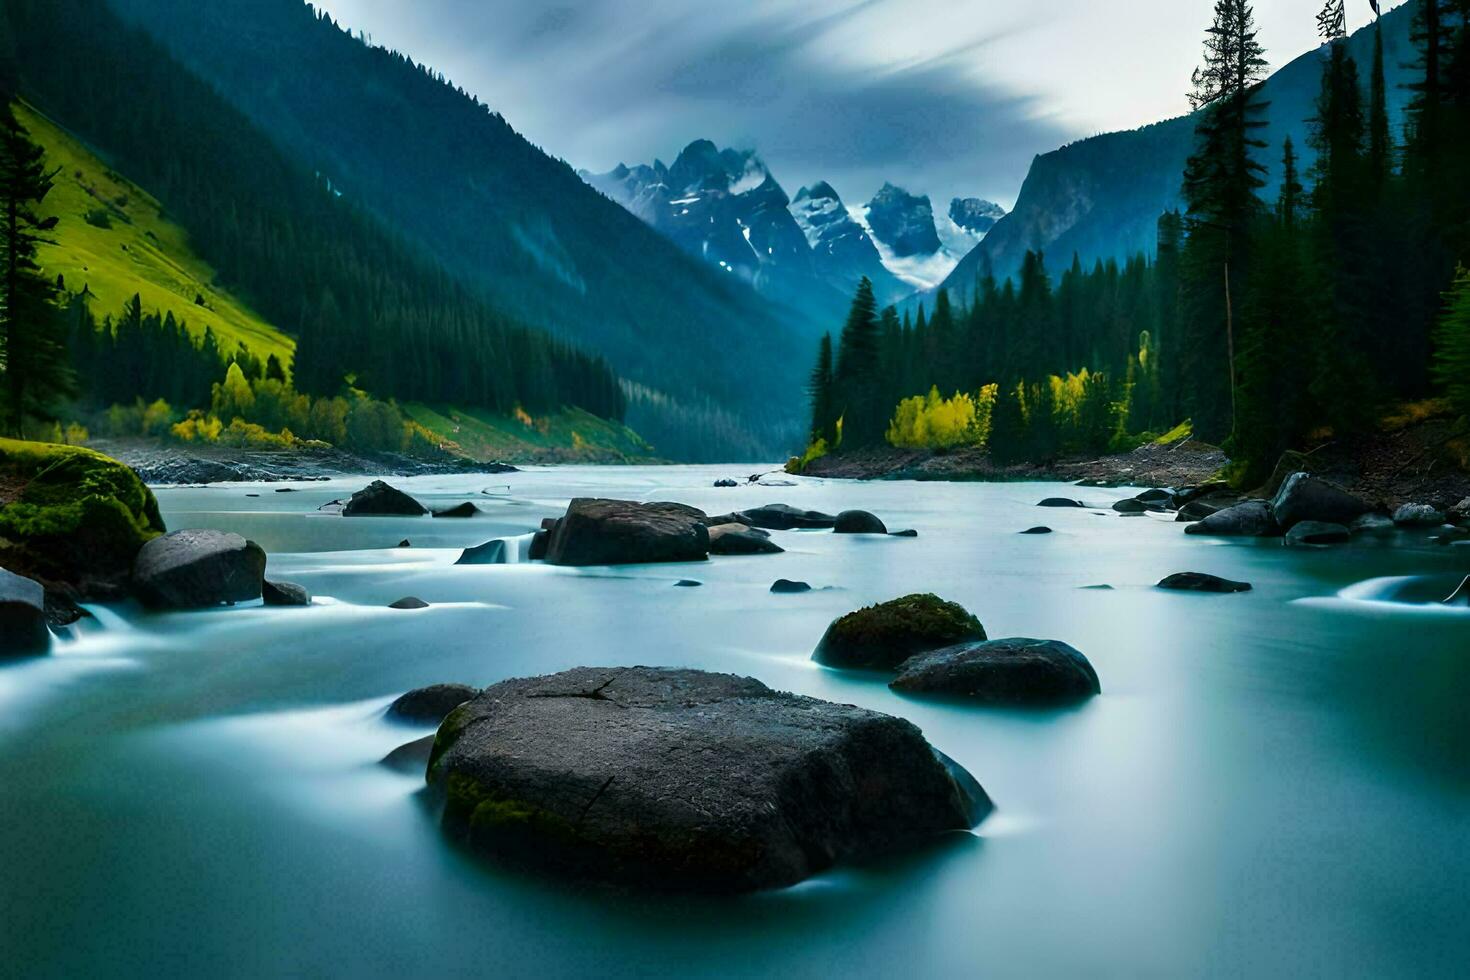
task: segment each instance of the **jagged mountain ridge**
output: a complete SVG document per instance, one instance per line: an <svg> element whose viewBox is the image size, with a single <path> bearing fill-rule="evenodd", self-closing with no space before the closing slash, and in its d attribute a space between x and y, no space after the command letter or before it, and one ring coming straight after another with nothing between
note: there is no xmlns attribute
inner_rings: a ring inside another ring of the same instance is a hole
<svg viewBox="0 0 1470 980"><path fill-rule="evenodd" d="M987 269L1000 279L1016 273L1028 249L1044 249L1053 268L1068 263L1075 252L1087 266L1099 260L1122 260L1141 251L1151 254L1156 246L1157 219L1164 211L1181 206L1182 173L1194 141L1194 117L1182 116L1133 130L1105 134L1079 141L1035 158L1013 208L953 270L942 285L953 294L968 297ZM1310 126L1320 85L1321 48L1291 60L1263 82L1263 96L1269 103L1265 136L1271 146L1259 157L1269 168L1268 186L1261 192L1269 201L1278 191L1282 141L1290 135L1300 155L1303 173L1311 166ZM1384 14L1382 22L1390 112L1398 130L1408 98L1406 85L1415 56L1409 36L1413 5L1406 4ZM1348 42L1366 84L1371 65L1374 27L1357 31Z"/></svg>
<svg viewBox="0 0 1470 980"><path fill-rule="evenodd" d="M930 200L887 183L866 205L848 206L830 183L823 181L802 189L791 200L756 152L720 148L704 138L689 144L670 167L657 160L651 165L619 166L603 174L579 172L584 180L676 242L684 251L755 286L758 291L782 303L796 305L828 320L842 311L860 277L871 279L880 303L895 303L937 282L989 230L963 226L947 215L936 219ZM955 200L950 210L965 214L966 202ZM976 202L987 215L998 209L986 202Z"/></svg>

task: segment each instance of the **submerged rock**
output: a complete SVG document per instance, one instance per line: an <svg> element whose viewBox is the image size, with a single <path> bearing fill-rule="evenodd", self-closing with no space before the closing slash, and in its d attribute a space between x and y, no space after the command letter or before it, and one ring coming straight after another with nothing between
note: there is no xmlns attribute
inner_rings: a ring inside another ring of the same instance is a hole
<svg viewBox="0 0 1470 980"><path fill-rule="evenodd" d="M807 529L827 529L834 528L837 520L835 516L812 510L803 510L784 504L770 504L743 511L736 515L739 520L754 527L776 530Z"/></svg>
<svg viewBox="0 0 1470 980"><path fill-rule="evenodd" d="M1157 587L1161 589L1226 594L1252 591L1252 586L1248 583L1232 581L1205 573L1187 572L1170 575L1158 583Z"/></svg>
<svg viewBox="0 0 1470 980"><path fill-rule="evenodd" d="M1057 498L1046 498L1039 502L1037 506L1047 508L1085 508L1086 506L1082 501L1066 498Z"/></svg>
<svg viewBox="0 0 1470 980"><path fill-rule="evenodd" d="M1172 506L1175 501L1175 494L1171 491L1159 488L1152 488L1139 493L1134 499L1138 502L1166 509Z"/></svg>
<svg viewBox="0 0 1470 980"><path fill-rule="evenodd" d="M45 590L42 584L0 568L0 657L33 655L45 653L50 648L51 636L47 623Z"/></svg>
<svg viewBox="0 0 1470 980"><path fill-rule="evenodd" d="M881 520L870 512L859 510L848 510L838 514L835 520L834 527L835 533L856 534L887 534L887 528Z"/></svg>
<svg viewBox="0 0 1470 980"><path fill-rule="evenodd" d="M1351 540L1352 532L1345 525L1315 521L1302 521L1293 526L1286 534L1286 544L1293 546L1313 545L1318 546L1347 543Z"/></svg>
<svg viewBox="0 0 1470 980"><path fill-rule="evenodd" d="M135 592L144 605L157 609L193 609L253 600L261 597L267 557L259 545L236 534L215 530L191 529L173 532L153 539L143 546L134 562L133 581Z"/></svg>
<svg viewBox="0 0 1470 980"><path fill-rule="evenodd" d="M342 510L343 516L421 516L430 512L412 497L380 480L375 480L365 488L354 493Z"/></svg>
<svg viewBox="0 0 1470 980"><path fill-rule="evenodd" d="M660 502L651 503L593 498L577 498L572 501L565 515L555 523L546 546L546 559L550 564L576 566L702 561L708 557L710 542L703 512L683 504Z"/></svg>
<svg viewBox="0 0 1470 980"><path fill-rule="evenodd" d="M1053 529L1046 526L1036 526L1018 533L1025 535L1045 535L1053 533Z"/></svg>
<svg viewBox="0 0 1470 980"><path fill-rule="evenodd" d="M1285 530L1304 520L1309 520L1345 525L1372 509L1366 501L1319 477L1299 471L1287 478L1272 501L1272 511L1278 524Z"/></svg>
<svg viewBox="0 0 1470 980"><path fill-rule="evenodd" d="M479 694L479 689L464 684L436 684L407 692L396 699L385 712L388 717L406 722L438 725L455 708Z"/></svg>
<svg viewBox="0 0 1470 980"><path fill-rule="evenodd" d="M1058 641L1023 638L1009 638L953 646L920 654L905 661L889 687L906 693L951 695L994 704L1053 704L1079 701L1100 693L1099 677L1086 657L1070 645Z"/></svg>
<svg viewBox="0 0 1470 980"><path fill-rule="evenodd" d="M482 511L472 502L466 501L448 508L433 511L432 516L436 518L471 518L479 515Z"/></svg>
<svg viewBox="0 0 1470 980"><path fill-rule="evenodd" d="M736 480L727 478L717 479L713 484L715 488L734 488L739 486L739 484Z"/></svg>
<svg viewBox="0 0 1470 980"><path fill-rule="evenodd" d="M388 608L400 610L414 610L427 608L431 605L420 598L413 596L408 596L399 599L389 604Z"/></svg>
<svg viewBox="0 0 1470 980"><path fill-rule="evenodd" d="M1446 514L1429 505L1412 503L1402 505L1394 511L1392 518L1394 525L1409 527L1432 527L1444 524L1446 519Z"/></svg>
<svg viewBox="0 0 1470 980"><path fill-rule="evenodd" d="M703 583L697 580L685 579L681 579L675 583L675 587L686 588L693 588L702 587Z"/></svg>
<svg viewBox="0 0 1470 980"><path fill-rule="evenodd" d="M1184 533L1191 534L1221 536L1274 537L1282 535L1282 530L1275 518L1270 504L1264 501L1251 500L1223 509L1187 527Z"/></svg>
<svg viewBox="0 0 1470 980"><path fill-rule="evenodd" d="M779 579L772 584L769 592L780 594L796 594L810 592L812 588L809 583L784 579Z"/></svg>
<svg viewBox="0 0 1470 980"><path fill-rule="evenodd" d="M411 541L408 539L402 539L397 546L399 548L408 548L412 547Z"/></svg>
<svg viewBox="0 0 1470 980"><path fill-rule="evenodd" d="M1129 498L1115 502L1112 506L1112 510L1124 515L1140 515L1159 509L1136 499Z"/></svg>
<svg viewBox="0 0 1470 980"><path fill-rule="evenodd" d="M969 829L993 807L972 777L958 780L910 722L858 708L773 691L754 679L696 671L639 667L583 669L496 684L450 714L439 729L426 778L444 803L444 829L503 861L574 876L663 891L733 893L788 886L837 864L910 849L947 831Z"/></svg>
<svg viewBox="0 0 1470 980"><path fill-rule="evenodd" d="M830 666L857 669L893 670L913 655L961 643L986 640L986 634L979 620L961 606L930 594L915 594L855 611L832 622L814 652L814 659Z"/></svg>
<svg viewBox="0 0 1470 980"><path fill-rule="evenodd" d="M393 749L378 763L387 768L406 774L422 776L432 755L435 735L428 735Z"/></svg>
<svg viewBox="0 0 1470 980"><path fill-rule="evenodd" d="M263 580L261 596L265 605L282 607L305 606L311 605L312 597L308 590L299 584L288 582L275 582L268 580Z"/></svg>
<svg viewBox="0 0 1470 980"><path fill-rule="evenodd" d="M499 539L494 539L475 546L464 549L454 564L459 565L480 565L503 564L508 562L506 541Z"/></svg>
<svg viewBox="0 0 1470 980"><path fill-rule="evenodd" d="M905 529L897 531L890 532L888 536L908 538L916 538L920 535L916 529Z"/></svg>
<svg viewBox="0 0 1470 980"><path fill-rule="evenodd" d="M726 556L781 553L785 550L772 540L768 532L739 523L712 526L708 530L710 554Z"/></svg>
<svg viewBox="0 0 1470 980"><path fill-rule="evenodd" d="M1205 500L1193 500L1181 505L1176 518L1177 522L1191 523L1201 521L1224 509L1224 506Z"/></svg>

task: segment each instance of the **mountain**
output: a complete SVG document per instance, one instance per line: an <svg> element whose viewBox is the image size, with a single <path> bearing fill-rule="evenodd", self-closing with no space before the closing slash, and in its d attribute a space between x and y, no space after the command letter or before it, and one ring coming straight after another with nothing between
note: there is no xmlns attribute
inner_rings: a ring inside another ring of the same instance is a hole
<svg viewBox="0 0 1470 980"><path fill-rule="evenodd" d="M958 227L974 235L984 237L1006 213L1005 209L999 205L989 201L977 198L954 198L951 202L948 214L949 219Z"/></svg>
<svg viewBox="0 0 1470 980"><path fill-rule="evenodd" d="M737 277L689 259L682 250L585 184L565 162L554 159L519 135L503 117L425 66L356 38L300 0L109 0L265 131L282 150L327 181L347 201L370 212L457 278L524 322L543 326L604 355L631 384L630 422L666 455L748 459L783 452L801 435L791 427L813 325L761 298Z"/></svg>
<svg viewBox="0 0 1470 980"><path fill-rule="evenodd" d="M1045 249L1052 267L1069 263L1074 252L1086 265L1155 250L1158 215L1181 206L1182 171L1194 145L1194 117L1184 116L1130 131L1111 133L1082 140L1035 158L1011 213L998 221L980 244L967 254L942 284L954 294L968 297L987 268L1000 279L1015 274L1028 250ZM1269 103L1263 137L1272 145L1260 155L1271 171L1263 196L1269 201L1277 194L1282 143L1289 135L1302 157L1303 173L1311 164L1310 127L1320 86L1322 49L1295 58L1263 83L1263 96ZM1405 88L1416 56L1409 36L1413 4L1405 4L1383 15L1382 23L1390 111L1398 132L1409 95ZM1348 41L1366 84L1372 61L1373 27L1359 31Z"/></svg>
<svg viewBox="0 0 1470 980"><path fill-rule="evenodd" d="M833 217L847 215L836 192L824 183L802 190L794 202L755 152L718 148L712 141L700 139L684 148L670 167L657 160L652 165L620 166L604 174L579 173L585 181L677 244L684 252L746 283L772 301L801 312L825 328L842 315L861 276L869 276L882 303L896 302L913 290L886 269L866 232L850 219L834 222Z"/></svg>
<svg viewBox="0 0 1470 980"><path fill-rule="evenodd" d="M961 258L973 250L989 230L988 226L978 229L963 225L952 217L957 212L979 226L985 223L979 212L1005 214L998 206L974 199L975 214L968 214L964 200L954 199L949 213L936 218L928 196L915 195L886 182L866 206L852 210L852 216L875 242L885 267L909 286L911 293L932 290L951 273Z"/></svg>

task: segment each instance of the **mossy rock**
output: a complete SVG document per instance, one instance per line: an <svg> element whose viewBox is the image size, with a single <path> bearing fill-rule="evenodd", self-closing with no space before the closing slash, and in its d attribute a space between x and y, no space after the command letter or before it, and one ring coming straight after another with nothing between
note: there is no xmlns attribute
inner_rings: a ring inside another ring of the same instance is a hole
<svg viewBox="0 0 1470 980"><path fill-rule="evenodd" d="M855 611L837 619L829 626L814 654L814 659L831 666L856 669L894 670L910 656L962 643L983 641L988 638L980 621L960 605L931 594L915 594Z"/></svg>
<svg viewBox="0 0 1470 980"><path fill-rule="evenodd" d="M165 530L154 495L131 468L100 453L77 447L0 439L0 565L56 588L64 588L84 598L113 599L125 594L132 563L143 544Z"/></svg>

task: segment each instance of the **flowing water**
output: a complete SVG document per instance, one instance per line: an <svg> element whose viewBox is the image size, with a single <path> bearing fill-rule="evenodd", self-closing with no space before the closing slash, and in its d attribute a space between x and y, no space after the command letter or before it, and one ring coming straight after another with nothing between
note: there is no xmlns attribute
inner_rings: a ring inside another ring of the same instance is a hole
<svg viewBox="0 0 1470 980"><path fill-rule="evenodd" d="M310 609L248 607L156 616L110 606L49 657L0 667L0 974L11 976L870 976L1464 976L1470 948L1470 609L1432 606L1470 570L1470 548L1423 545L1424 533L1332 550L1288 550L1278 542L1204 541L1163 520L1034 507L1058 492L1106 506L1124 493L1037 484L823 483L713 490L732 468L565 468L483 477L427 477L396 482L432 506L472 499L487 512L477 519L340 518L317 508L362 486L364 479L310 485L294 494L250 485L159 491L168 526L235 529L269 550L271 577L301 582L320 598ZM772 686L903 715L979 778L999 807L977 831L877 865L840 869L785 891L725 900L642 899L496 869L445 843L420 795L422 780L376 764L387 751L428 731L385 722L382 708L401 691L441 680L482 684L585 664L684 665L757 676ZM878 680L818 668L808 656L829 620L862 604L932 590L975 611L991 635L1065 639L1091 657L1105 693L1078 709L1037 713L903 699ZM459 547L525 535L576 495L682 500L716 513L776 501L829 510L863 506L918 539L775 532L788 553L674 566L564 569L528 563L456 568ZM1168 572L1200 570L1255 583L1251 594L1170 594L1150 587ZM770 595L774 578L807 580L818 592ZM434 604L412 612L384 608L406 594ZM1016 534L1044 522L1054 535Z"/></svg>

